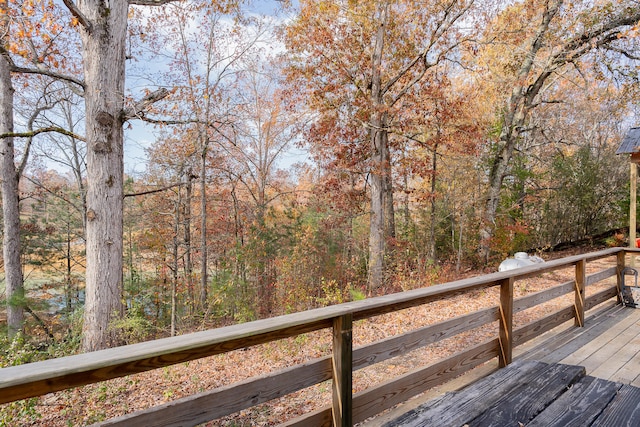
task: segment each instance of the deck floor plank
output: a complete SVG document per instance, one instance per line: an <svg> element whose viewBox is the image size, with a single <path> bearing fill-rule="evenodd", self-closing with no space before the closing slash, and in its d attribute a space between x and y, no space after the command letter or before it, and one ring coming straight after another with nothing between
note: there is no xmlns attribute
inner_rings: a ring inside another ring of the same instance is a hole
<svg viewBox="0 0 640 427"><path fill-rule="evenodd" d="M605 333L601 334L591 341L587 341L583 346L575 351L569 356L560 361L560 363L579 365L586 366L588 374L596 369L605 361L609 359L627 343L631 339L635 336L635 331L629 327L633 325L637 322L637 316L632 315L628 315L618 323L614 323ZM589 366L595 366L595 369L589 369Z"/></svg>
<svg viewBox="0 0 640 427"><path fill-rule="evenodd" d="M630 361L637 352L637 348L640 344L640 338L638 338L638 331L629 327L624 333L619 335L613 341L589 358L585 360L580 364L584 366L589 374L599 378L607 379L611 379L624 365Z"/></svg>
<svg viewBox="0 0 640 427"><path fill-rule="evenodd" d="M521 357L531 360L538 360L549 363L560 363L564 359L572 355L593 341L621 323L625 325L625 319L633 314L628 310L620 306L610 306L603 310L599 310L587 317L584 328L577 328L573 326L567 327L559 333L556 331L549 331L549 338L543 338L536 343L535 347L527 346ZM634 320L629 319L626 323L630 324Z"/></svg>
<svg viewBox="0 0 640 427"><path fill-rule="evenodd" d="M624 365L613 375L609 379L613 381L631 385L636 387L640 387L640 355L636 354L635 356Z"/></svg>
<svg viewBox="0 0 640 427"><path fill-rule="evenodd" d="M640 350L640 328L638 331L638 335L627 344L619 354L616 355L616 359L626 359L626 362L614 373L609 378L610 380L620 382L626 384L632 384L636 379L640 373L640 356L638 353Z"/></svg>

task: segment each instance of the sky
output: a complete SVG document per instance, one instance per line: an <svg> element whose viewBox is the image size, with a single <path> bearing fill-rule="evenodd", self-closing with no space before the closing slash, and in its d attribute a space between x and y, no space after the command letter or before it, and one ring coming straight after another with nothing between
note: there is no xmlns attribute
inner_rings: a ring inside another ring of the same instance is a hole
<svg viewBox="0 0 640 427"><path fill-rule="evenodd" d="M146 156L146 149L152 146L159 132L153 125L143 122L140 119L130 122L130 126L125 123L125 140L124 153L125 173L131 176L139 176L145 172L147 163ZM248 7L248 13L256 15L263 15L274 18L278 21L289 19L287 16L276 16L276 11L281 7L279 1L270 0L252 1ZM286 169L296 163L303 161L308 160L308 156L305 151L295 147L293 145L286 154L281 157L279 166ZM146 83L135 79L134 77L128 76L127 84L130 88L137 87L140 89L144 88ZM272 42L269 47L276 50L285 48L283 47L278 47L277 44ZM197 25L198 24L194 24L194 29Z"/></svg>

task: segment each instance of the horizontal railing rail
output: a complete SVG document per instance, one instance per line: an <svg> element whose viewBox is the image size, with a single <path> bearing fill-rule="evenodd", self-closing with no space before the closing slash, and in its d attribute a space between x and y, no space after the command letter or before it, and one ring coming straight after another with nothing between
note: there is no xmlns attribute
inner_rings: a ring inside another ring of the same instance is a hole
<svg viewBox="0 0 640 427"><path fill-rule="evenodd" d="M501 366L511 363L514 348L571 319L579 326L584 325L584 312L618 295L626 254L640 252L632 249L613 248L559 259L505 272L500 272L409 291L180 336L0 369L0 404L151 370L329 328L333 335L333 354L288 368L106 421L100 425L144 426L153 425L195 425L222 417L317 384L331 380L333 400L331 405L290 421L285 425L351 425L374 415L497 357ZM479 310L357 348L352 349L352 324L356 321L429 303L476 290L499 287L500 300L497 306ZM352 376L354 371L494 322L498 323L498 335L444 359L352 395ZM572 267L576 274L573 280L518 299L514 299L514 282ZM513 330L513 314L570 293L575 295L574 304ZM586 275L586 263L615 256L615 266ZM616 284L585 298L586 287L615 276Z"/></svg>

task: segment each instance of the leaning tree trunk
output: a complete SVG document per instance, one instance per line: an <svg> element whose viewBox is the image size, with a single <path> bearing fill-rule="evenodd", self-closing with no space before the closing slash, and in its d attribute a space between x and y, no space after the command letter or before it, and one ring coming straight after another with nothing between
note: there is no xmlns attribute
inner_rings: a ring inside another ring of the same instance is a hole
<svg viewBox="0 0 640 427"><path fill-rule="evenodd" d="M86 294L83 333L83 349L90 352L117 344L117 334L110 325L113 320L121 317L123 313L122 294L123 244L123 101L125 74L125 44L127 25L128 2L124 0L77 0L78 14L83 18L81 31L85 85L87 159Z"/></svg>
<svg viewBox="0 0 640 427"><path fill-rule="evenodd" d="M22 329L24 320L24 291L21 264L20 221L19 211L18 176L14 160L13 137L6 137L1 139L2 151L1 171L2 187L2 209L4 226L3 241L3 250L7 307L7 320L9 337L13 336ZM11 80L10 65L6 57L0 54L0 134L13 133L13 95L14 91ZM4 45L5 41L3 35L7 34L9 26L6 3L0 2L0 45Z"/></svg>
<svg viewBox="0 0 640 427"><path fill-rule="evenodd" d="M480 239L479 256L482 261L489 262L491 243L495 229L495 222L502 184L510 166L512 156L520 134L520 130L527 120L528 114L533 106L533 101L540 91L545 80L553 73L549 70L545 70L534 80L534 84L521 85L526 82L535 62L538 53L543 45L544 38L550 28L550 24L563 4L563 0L556 0L547 4L546 8L542 13L541 20L534 35L529 41L525 58L520 65L512 91L504 106L502 128L498 142L499 149L492 161L487 195L480 232ZM568 58L564 58L558 63L566 62Z"/></svg>

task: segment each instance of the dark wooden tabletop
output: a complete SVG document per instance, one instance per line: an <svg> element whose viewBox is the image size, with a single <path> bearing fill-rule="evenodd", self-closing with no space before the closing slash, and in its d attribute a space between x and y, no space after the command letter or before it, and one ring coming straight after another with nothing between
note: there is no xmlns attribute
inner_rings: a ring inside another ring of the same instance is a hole
<svg viewBox="0 0 640 427"><path fill-rule="evenodd" d="M583 367L563 364L549 364L537 361L517 361L507 367L499 370L459 391L449 393L428 402L388 423L384 427L451 426L510 426L579 427L598 426L616 427L621 426L640 426L640 388L598 378L587 376Z"/></svg>

